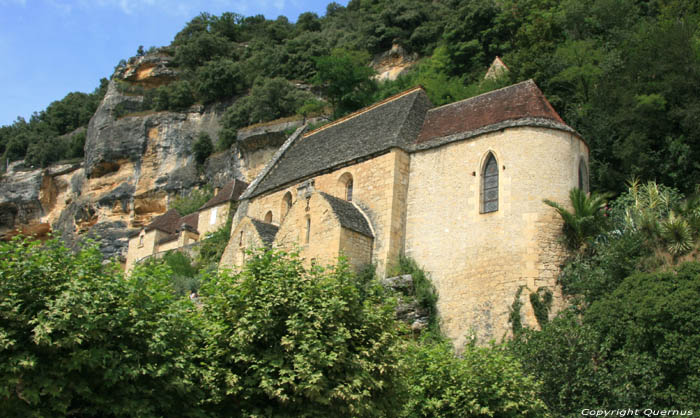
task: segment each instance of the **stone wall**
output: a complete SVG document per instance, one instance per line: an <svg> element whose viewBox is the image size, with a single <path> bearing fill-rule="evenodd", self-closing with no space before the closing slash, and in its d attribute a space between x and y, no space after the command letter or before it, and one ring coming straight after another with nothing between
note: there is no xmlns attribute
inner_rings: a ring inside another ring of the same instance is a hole
<svg viewBox="0 0 700 418"><path fill-rule="evenodd" d="M128 273L138 261L155 253L156 251L156 243L166 235L161 231L155 229L150 231L141 231L139 235L130 239L129 241L125 269Z"/></svg>
<svg viewBox="0 0 700 418"><path fill-rule="evenodd" d="M202 238L208 233L214 232L225 225L228 219L231 205L228 201L226 203L205 209L200 212L197 228L201 238ZM212 215L214 217L214 221L212 224Z"/></svg>
<svg viewBox="0 0 700 418"><path fill-rule="evenodd" d="M340 238L339 249L341 254L346 257L351 267L354 271L358 271L363 267L372 262L372 251L373 239L364 235L342 227Z"/></svg>
<svg viewBox="0 0 700 418"><path fill-rule="evenodd" d="M300 255L305 261L305 265L309 266L312 261L324 265L336 263L339 254L341 229L340 225L329 205L319 193L312 193L308 200L302 196L297 199L287 214L275 238L275 245L289 251L299 249Z"/></svg>
<svg viewBox="0 0 700 418"><path fill-rule="evenodd" d="M519 127L483 135L467 141L457 142L411 154L407 207L405 252L429 273L439 293L438 307L444 331L458 347L462 346L468 333L475 333L478 340L500 339L509 334L508 312L518 288L524 285L523 300L527 302L521 312L524 324L537 326L527 295L543 286L549 287L556 294L556 276L566 253L558 238L561 232L561 221L553 209L541 201L546 198L563 203L568 202L568 191L578 184L578 161L582 158L588 162L588 147L576 136L569 133L541 128ZM489 151L497 158L499 173L499 207L497 212L480 213L481 172Z"/></svg>
<svg viewBox="0 0 700 418"><path fill-rule="evenodd" d="M249 217L245 217L232 229L231 237L222 257L220 265L225 268L238 269L245 263L247 257L246 250L253 250L263 248L264 244L256 229L252 223Z"/></svg>

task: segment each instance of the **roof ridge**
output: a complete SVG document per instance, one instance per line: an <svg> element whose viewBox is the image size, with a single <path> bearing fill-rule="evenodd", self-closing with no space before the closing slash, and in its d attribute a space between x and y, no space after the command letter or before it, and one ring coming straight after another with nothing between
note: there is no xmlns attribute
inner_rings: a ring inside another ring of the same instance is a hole
<svg viewBox="0 0 700 418"><path fill-rule="evenodd" d="M476 99L483 96L491 94L525 84L529 84L530 83L534 85L539 91L539 87L536 84L533 79L529 79L524 81L506 86L497 89L482 93L478 95L467 98L457 101L445 104L428 110L430 112L450 106L461 103Z"/></svg>
<svg viewBox="0 0 700 418"><path fill-rule="evenodd" d="M301 138L305 138L331 127L365 113L368 111L386 104L418 90L424 90L420 84L416 86L396 94L358 110L352 113L306 133Z"/></svg>

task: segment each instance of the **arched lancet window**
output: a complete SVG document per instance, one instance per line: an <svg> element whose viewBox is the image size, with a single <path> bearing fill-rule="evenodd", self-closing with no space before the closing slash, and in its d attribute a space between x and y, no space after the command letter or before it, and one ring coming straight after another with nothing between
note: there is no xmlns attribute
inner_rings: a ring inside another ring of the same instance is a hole
<svg viewBox="0 0 700 418"><path fill-rule="evenodd" d="M310 240L310 234L311 222L310 217L307 217L306 220L306 228L305 243L308 244Z"/></svg>
<svg viewBox="0 0 700 418"><path fill-rule="evenodd" d="M579 162L578 173L578 188L588 193L589 189L589 185L588 170L585 162L582 158Z"/></svg>
<svg viewBox="0 0 700 418"><path fill-rule="evenodd" d="M337 196L344 199L348 201L352 201L354 188L354 183L352 175L348 171L347 173L342 174L338 180L338 192Z"/></svg>
<svg viewBox="0 0 700 418"><path fill-rule="evenodd" d="M481 209L481 213L486 213L498 211L499 199L499 177L498 164L493 154L491 152L486 159L482 173L481 198L482 202Z"/></svg>
<svg viewBox="0 0 700 418"><path fill-rule="evenodd" d="M283 197L281 205L281 212L280 220L284 218L289 211L292 205L292 196L291 192L288 191Z"/></svg>
<svg viewBox="0 0 700 418"><path fill-rule="evenodd" d="M264 218L264 222L268 223L272 223L273 217L272 211L268 211L265 216Z"/></svg>
<svg viewBox="0 0 700 418"><path fill-rule="evenodd" d="M239 246L242 246L243 244L243 239L244 231L242 231L244 230L240 231L239 242Z"/></svg>

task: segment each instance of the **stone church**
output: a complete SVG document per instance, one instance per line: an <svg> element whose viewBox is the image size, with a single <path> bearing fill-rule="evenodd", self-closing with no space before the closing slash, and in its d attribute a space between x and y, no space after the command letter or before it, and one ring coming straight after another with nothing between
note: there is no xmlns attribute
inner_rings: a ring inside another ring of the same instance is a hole
<svg viewBox="0 0 700 418"><path fill-rule="evenodd" d="M282 146L241 196L229 243L222 258L221 267L237 269L244 263L247 249L268 246L298 250L307 263L332 264L343 254L355 269L374 262L380 276L387 274L401 253L411 257L429 274L439 294L438 307L443 331L460 347L468 334L482 341L504 337L509 331L509 309L519 288L523 286L522 298L544 287L556 292L556 277L566 252L559 239L563 222L552 208L543 203L543 198L565 203L572 187L588 188L588 148L586 142L560 118L532 79L472 98L434 108L421 87L408 90L307 133L300 127ZM521 311L524 323L536 326L529 301Z"/></svg>

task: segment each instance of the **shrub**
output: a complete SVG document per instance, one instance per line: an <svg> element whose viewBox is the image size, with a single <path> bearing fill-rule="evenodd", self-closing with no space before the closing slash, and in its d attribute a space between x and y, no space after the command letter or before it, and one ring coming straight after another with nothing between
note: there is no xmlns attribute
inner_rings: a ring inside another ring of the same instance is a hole
<svg viewBox="0 0 700 418"><path fill-rule="evenodd" d="M213 153L214 147L211 138L208 133L204 132L200 132L197 140L193 144L193 152L196 161L198 165L203 165L208 157Z"/></svg>
<svg viewBox="0 0 700 418"><path fill-rule="evenodd" d="M378 298L362 301L346 264L327 270L317 266L306 270L298 257L274 251L255 253L239 275L220 276L218 280L202 287L201 294L207 301L203 308L210 321L206 357L211 361L209 383L216 391L213 400L216 410L244 416L325 416L331 413L336 416L373 416L391 414L397 407L398 399L394 392L398 370L395 346L394 307L383 303Z"/></svg>
<svg viewBox="0 0 700 418"><path fill-rule="evenodd" d="M518 361L506 352L495 347L478 347L468 344L459 358L454 354L451 343L444 341L435 342L427 340L419 344L413 343L407 344L406 351L402 359L405 374L404 378L407 389L407 395L400 416L409 417L542 417L550 416L546 406L538 397L541 385L537 380L526 374Z"/></svg>
<svg viewBox="0 0 700 418"><path fill-rule="evenodd" d="M203 398L201 386L196 383L198 372L193 357L193 349L201 345L200 327L196 317L188 312L189 301L175 299L169 284L170 272L161 266L136 269L130 278L124 278L115 264L103 264L102 255L95 245L73 253L54 239L43 244L16 239L10 243L0 243L0 407L7 416L200 416L196 403Z"/></svg>
<svg viewBox="0 0 700 418"><path fill-rule="evenodd" d="M208 186L201 189L193 189L186 195L174 199L170 205L170 209L176 209L182 217L195 212L209 200L213 197L213 191Z"/></svg>
<svg viewBox="0 0 700 418"><path fill-rule="evenodd" d="M643 405L649 408L700 408L700 353L697 348L700 344L700 318L697 314L700 310L700 263L686 263L671 271L652 273L639 273L626 278L614 292L591 306L584 319L585 323L598 332L605 351L604 359L615 383L612 393L619 402L631 405Z"/></svg>

